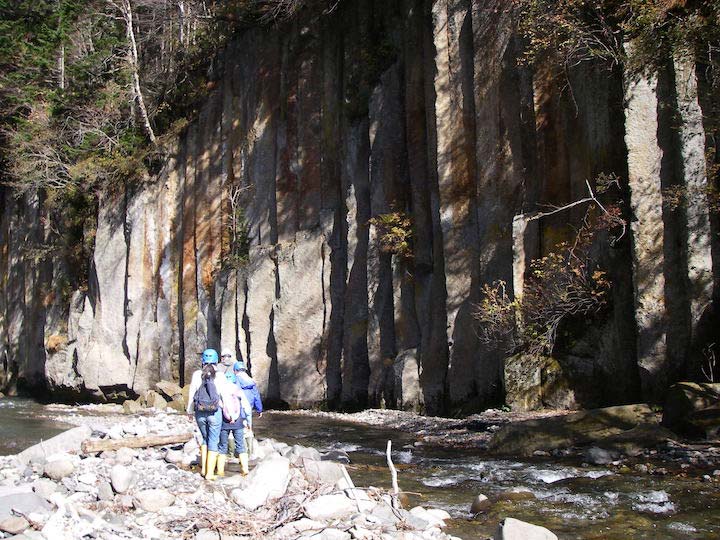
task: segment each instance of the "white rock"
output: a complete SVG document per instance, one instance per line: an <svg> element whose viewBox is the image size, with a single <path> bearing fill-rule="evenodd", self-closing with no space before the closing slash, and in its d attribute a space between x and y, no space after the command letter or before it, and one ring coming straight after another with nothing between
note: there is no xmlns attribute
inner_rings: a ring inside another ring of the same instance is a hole
<svg viewBox="0 0 720 540"><path fill-rule="evenodd" d="M123 465L116 465L112 468L110 476L112 487L116 493L123 494L127 492L132 484L134 479L134 472Z"/></svg>
<svg viewBox="0 0 720 540"><path fill-rule="evenodd" d="M444 519L449 519L449 514L441 510L433 512L420 506L411 509L409 512L425 521L432 527L445 527ZM446 517L441 517L439 516L448 516Z"/></svg>
<svg viewBox="0 0 720 540"><path fill-rule="evenodd" d="M75 468L73 463L70 459L60 458L47 462L44 467L44 472L45 476L57 481L68 476L74 472Z"/></svg>
<svg viewBox="0 0 720 540"><path fill-rule="evenodd" d="M61 452L80 452L82 442L90 437L92 433L92 429L88 426L81 426L66 431L41 443L35 445L23 451L16 455L16 459L25 465L32 460L41 459L50 454Z"/></svg>
<svg viewBox="0 0 720 540"><path fill-rule="evenodd" d="M302 459L303 470L308 481L323 484L334 484L340 480L345 479L344 466L341 464L329 461L319 461L307 458Z"/></svg>
<svg viewBox="0 0 720 540"><path fill-rule="evenodd" d="M101 481L97 489L97 494L98 500L105 501L113 500L114 494L112 487L110 483L106 481Z"/></svg>
<svg viewBox="0 0 720 540"><path fill-rule="evenodd" d="M178 450L168 449L165 454L164 458L166 462L175 464L182 462L185 456L182 450Z"/></svg>
<svg viewBox="0 0 720 540"><path fill-rule="evenodd" d="M49 500L53 493L57 492L58 486L55 482L48 479L38 479L32 484L32 488L35 493L45 499Z"/></svg>
<svg viewBox="0 0 720 540"><path fill-rule="evenodd" d="M95 474L91 473L83 473L77 477L77 480L82 483L88 485L94 485L97 481L97 477Z"/></svg>
<svg viewBox="0 0 720 540"><path fill-rule="evenodd" d="M493 538L495 540L558 540L558 537L546 528L527 523L513 518L505 518L501 523Z"/></svg>
<svg viewBox="0 0 720 540"><path fill-rule="evenodd" d="M356 526L348 531L351 535L351 537L357 540L373 540L376 538L375 534L371 531L360 526Z"/></svg>
<svg viewBox="0 0 720 540"><path fill-rule="evenodd" d="M217 531L209 529L201 529L195 534L194 540L220 540L220 535Z"/></svg>
<svg viewBox="0 0 720 540"><path fill-rule="evenodd" d="M308 518L315 520L328 520L341 517L349 514L356 510L356 506L354 502L343 494L332 494L321 496L305 504L305 513Z"/></svg>
<svg viewBox="0 0 720 540"><path fill-rule="evenodd" d="M309 537L316 540L351 540L351 535L347 532L334 528L328 528L316 534Z"/></svg>
<svg viewBox="0 0 720 540"><path fill-rule="evenodd" d="M137 492L134 499L134 506L148 512L157 512L171 505L175 502L175 496L163 489L151 489Z"/></svg>
<svg viewBox="0 0 720 540"><path fill-rule="evenodd" d="M125 433L123 427L119 424L114 425L108 430L107 435L112 439L116 440L124 438Z"/></svg>
<svg viewBox="0 0 720 540"><path fill-rule="evenodd" d="M183 448L183 452L187 454L191 454L194 455L198 453L199 451L199 446L197 442L194 438L193 438L184 444Z"/></svg>
<svg viewBox="0 0 720 540"><path fill-rule="evenodd" d="M426 510L428 514L434 517L438 520L444 522L451 519L451 515L446 511L441 509L434 508L430 508Z"/></svg>
<svg viewBox="0 0 720 540"><path fill-rule="evenodd" d="M132 461L138 454L134 449L124 447L117 450L115 456L116 462L120 464L129 465Z"/></svg>
<svg viewBox="0 0 720 540"><path fill-rule="evenodd" d="M253 469L248 478L248 487L242 490L236 489L231 494L232 500L247 510L253 510L264 504L268 500L281 497L285 493L290 477L290 463L288 459L281 457L275 457L265 460Z"/></svg>

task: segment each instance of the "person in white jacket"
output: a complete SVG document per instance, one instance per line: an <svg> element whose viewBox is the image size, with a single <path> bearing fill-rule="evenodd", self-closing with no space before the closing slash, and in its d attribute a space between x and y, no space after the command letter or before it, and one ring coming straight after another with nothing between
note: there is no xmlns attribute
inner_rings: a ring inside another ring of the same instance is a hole
<svg viewBox="0 0 720 540"><path fill-rule="evenodd" d="M202 437L200 462L201 466L201 474L208 480L215 480L215 469L218 458L218 448L222 423L222 395L228 390L224 387L229 384L221 371L217 369L218 355L214 349L206 349L202 354L202 369L196 371L192 374L188 398L187 411L188 415L194 415Z"/></svg>

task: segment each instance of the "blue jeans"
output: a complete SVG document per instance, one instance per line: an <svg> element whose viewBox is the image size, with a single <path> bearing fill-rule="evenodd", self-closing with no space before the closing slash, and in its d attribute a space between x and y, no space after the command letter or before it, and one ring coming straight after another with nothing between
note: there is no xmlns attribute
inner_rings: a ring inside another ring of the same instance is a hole
<svg viewBox="0 0 720 540"><path fill-rule="evenodd" d="M235 443L235 456L245 452L244 429L242 428L226 429L221 429L220 436L219 447L218 452L222 455L228 452L229 435L232 431Z"/></svg>
<svg viewBox="0 0 720 540"><path fill-rule="evenodd" d="M203 444L207 446L209 451L217 452L220 437L220 433L222 422L222 412L220 408L214 412L195 411L195 417L203 439Z"/></svg>

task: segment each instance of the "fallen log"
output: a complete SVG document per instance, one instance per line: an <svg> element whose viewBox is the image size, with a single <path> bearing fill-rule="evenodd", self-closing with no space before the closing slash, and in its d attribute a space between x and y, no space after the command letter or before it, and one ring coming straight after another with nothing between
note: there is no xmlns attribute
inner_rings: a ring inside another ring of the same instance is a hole
<svg viewBox="0 0 720 540"><path fill-rule="evenodd" d="M159 446L184 443L190 440L194 434L188 433L165 435L152 435L137 437L130 437L119 439L90 439L83 441L81 447L83 454L88 454L114 450L125 447L128 448L145 448L155 446Z"/></svg>

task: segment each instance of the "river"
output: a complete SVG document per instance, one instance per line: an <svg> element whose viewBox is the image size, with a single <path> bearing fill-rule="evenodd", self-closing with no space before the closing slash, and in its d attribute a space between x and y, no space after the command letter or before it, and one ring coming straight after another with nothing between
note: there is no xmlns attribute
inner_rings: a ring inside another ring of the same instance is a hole
<svg viewBox="0 0 720 540"><path fill-rule="evenodd" d="M256 421L256 434L260 437L271 437L287 443L314 446L321 450L336 449L347 452L352 461L348 468L357 485L390 488L390 478L384 455L387 440L392 439L395 450L393 458L399 469L399 483L402 490L416 494L410 496L410 504L444 508L455 517L449 531L465 539L491 537L501 517L510 516L548 527L561 538L621 540L634 539L720 539L720 485L695 479L639 474L614 474L604 468L581 466L577 463L546 459L529 461L489 459L471 452L414 446L415 438L410 434L323 418L267 413ZM84 414L77 409L63 412L26 400L0 399L0 454L12 453L62 430L67 426L61 422L64 414ZM473 519L469 512L469 503L480 492L496 502L489 512Z"/></svg>

